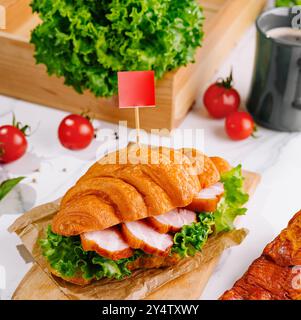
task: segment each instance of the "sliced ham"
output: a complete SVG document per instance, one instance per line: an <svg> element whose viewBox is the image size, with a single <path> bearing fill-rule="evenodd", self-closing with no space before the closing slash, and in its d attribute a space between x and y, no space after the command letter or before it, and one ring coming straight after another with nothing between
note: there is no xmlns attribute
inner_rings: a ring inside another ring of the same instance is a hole
<svg viewBox="0 0 301 320"><path fill-rule="evenodd" d="M219 182L208 188L204 189L194 198L192 203L187 207L187 209L199 212L214 212L216 209L219 201L224 193L224 188L223 184Z"/></svg>
<svg viewBox="0 0 301 320"><path fill-rule="evenodd" d="M168 234L162 234L158 232L144 221L133 221L133 222L122 223L122 232L124 238L131 248L140 249L147 253L160 256L167 256L173 244L173 237Z"/></svg>
<svg viewBox="0 0 301 320"><path fill-rule="evenodd" d="M88 232L81 234L81 240L82 246L85 251L94 251L98 253L98 254L102 256L113 260L117 260L130 257L133 255L133 251L127 243L123 239L119 230L115 227L110 228L100 231Z"/></svg>
<svg viewBox="0 0 301 320"><path fill-rule="evenodd" d="M221 196L224 192L224 188L223 183L219 182L208 188L204 189L198 194L198 198L205 199L211 199L215 197Z"/></svg>
<svg viewBox="0 0 301 320"><path fill-rule="evenodd" d="M175 232L179 231L183 226L193 224L191 223L196 222L196 213L192 211L185 209L175 209L165 214L148 218L147 220L149 224L155 228L159 233Z"/></svg>

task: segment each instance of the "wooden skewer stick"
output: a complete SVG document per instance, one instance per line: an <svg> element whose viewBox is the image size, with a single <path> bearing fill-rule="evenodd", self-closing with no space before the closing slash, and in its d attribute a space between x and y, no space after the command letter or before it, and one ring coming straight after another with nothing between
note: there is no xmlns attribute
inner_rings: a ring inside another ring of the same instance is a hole
<svg viewBox="0 0 301 320"><path fill-rule="evenodd" d="M135 110L135 118L136 134L136 141L138 146L140 147L140 122L139 107L136 107Z"/></svg>

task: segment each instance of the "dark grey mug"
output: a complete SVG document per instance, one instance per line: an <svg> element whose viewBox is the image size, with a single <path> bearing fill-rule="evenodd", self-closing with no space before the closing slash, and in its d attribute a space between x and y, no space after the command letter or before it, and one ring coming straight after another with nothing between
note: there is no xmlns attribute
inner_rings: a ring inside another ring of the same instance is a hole
<svg viewBox="0 0 301 320"><path fill-rule="evenodd" d="M295 16L290 8L276 8L265 12L257 19L257 47L256 60L251 93L247 104L247 108L254 118L257 123L265 127L276 130L292 132L297 131L301 131L301 42L296 41L292 42L281 39L267 37L267 33L272 29L284 27L292 27L292 22Z"/></svg>

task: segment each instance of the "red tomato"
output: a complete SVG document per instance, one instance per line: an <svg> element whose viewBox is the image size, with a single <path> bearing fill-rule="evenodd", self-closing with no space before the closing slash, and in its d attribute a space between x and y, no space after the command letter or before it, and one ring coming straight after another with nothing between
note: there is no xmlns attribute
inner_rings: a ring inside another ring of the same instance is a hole
<svg viewBox="0 0 301 320"><path fill-rule="evenodd" d="M58 136L61 143L65 148L73 150L78 150L83 149L89 146L94 136L94 129L90 121L86 118L80 115L73 114L64 118L60 124L58 131Z"/></svg>
<svg viewBox="0 0 301 320"><path fill-rule="evenodd" d="M24 134L20 129L14 126L10 125L0 126L0 163L8 163L16 160L22 157L25 153L27 149L28 144Z"/></svg>
<svg viewBox="0 0 301 320"><path fill-rule="evenodd" d="M256 127L254 121L252 117L249 113L245 112L234 112L227 117L225 123L225 129L229 137L234 140L243 140L249 137L256 131Z"/></svg>
<svg viewBox="0 0 301 320"><path fill-rule="evenodd" d="M241 101L239 93L233 88L232 83L233 82L232 71L230 76L225 80L212 84L206 91L204 97L204 104L209 113L213 118L220 119L224 118L233 112L238 110Z"/></svg>

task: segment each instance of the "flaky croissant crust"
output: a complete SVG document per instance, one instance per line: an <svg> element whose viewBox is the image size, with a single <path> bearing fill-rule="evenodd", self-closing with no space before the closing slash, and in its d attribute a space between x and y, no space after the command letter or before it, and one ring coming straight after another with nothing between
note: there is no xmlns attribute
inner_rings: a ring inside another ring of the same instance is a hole
<svg viewBox="0 0 301 320"><path fill-rule="evenodd" d="M196 150L190 149L175 150L161 147L156 149L144 145L138 149L136 145L130 145L125 149L108 155L93 165L65 195L61 201L60 210L54 218L52 224L52 228L55 233L66 236L78 235L85 232L105 229L123 222L139 220L144 218L163 214L178 207L185 207L190 204L197 193L220 180L220 174L214 162L208 157ZM125 157L131 158L131 163L126 163ZM152 157L153 163L149 162Z"/></svg>

